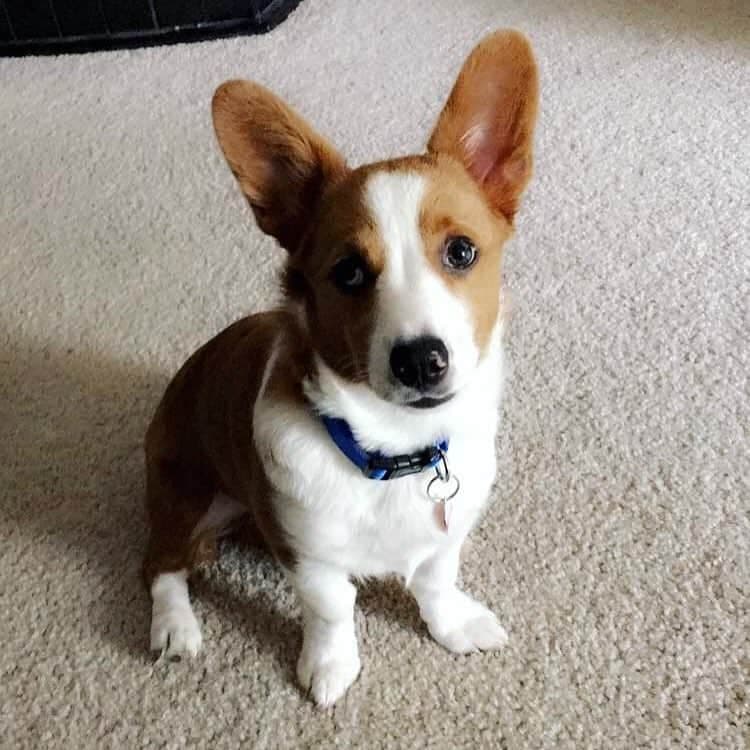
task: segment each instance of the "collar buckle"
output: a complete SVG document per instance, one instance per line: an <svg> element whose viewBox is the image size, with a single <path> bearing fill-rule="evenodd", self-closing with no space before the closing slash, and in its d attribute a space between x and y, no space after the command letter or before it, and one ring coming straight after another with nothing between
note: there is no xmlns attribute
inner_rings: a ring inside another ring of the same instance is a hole
<svg viewBox="0 0 750 750"><path fill-rule="evenodd" d="M364 474L368 478L375 478L385 480L393 479L419 473L430 467L436 466L443 452L438 447L432 446L419 453L399 455L390 457L378 455L372 455L367 463L362 469Z"/></svg>

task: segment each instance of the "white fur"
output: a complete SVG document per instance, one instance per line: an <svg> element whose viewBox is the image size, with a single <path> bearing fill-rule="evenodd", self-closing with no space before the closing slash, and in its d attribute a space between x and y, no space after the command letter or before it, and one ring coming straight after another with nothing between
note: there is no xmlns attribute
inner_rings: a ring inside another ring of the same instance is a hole
<svg viewBox="0 0 750 750"><path fill-rule="evenodd" d="M461 390L477 363L480 354L475 342L471 312L460 298L452 293L426 258L425 252L439 254L442 248L424 248L419 219L425 188L425 176L407 172L377 172L369 180L366 187L366 202L379 232L385 252L385 266L377 281L377 320L371 340L369 369L371 386L382 398L411 402L421 395L397 382L391 375L389 361L391 349L396 340L428 335L442 339L450 354L450 369L442 387L445 394Z"/></svg>
<svg viewBox="0 0 750 750"><path fill-rule="evenodd" d="M202 645L202 638L199 625L190 605L187 583L187 571L182 570L177 572L160 574L155 579L151 588L152 602L151 649L160 651L168 658L179 658L183 656L196 656Z"/></svg>
<svg viewBox="0 0 750 750"><path fill-rule="evenodd" d="M346 418L357 435L367 436L368 447L389 452L414 451L440 436L449 436L448 459L452 470L461 480L461 490L453 505L454 509L447 535L436 522L436 506L426 497L425 488L432 474L428 472L385 482L366 479L332 442L318 418L310 410L261 399L254 410L254 433L264 467L278 494L275 508L301 559L324 560L356 576L396 573L409 580L419 565L450 542L460 543L480 514L495 473L494 437L497 423L497 396L500 380L499 347L494 347L478 369L477 378L452 401L429 411L418 412L379 400L365 387L348 384L324 366L316 383L308 385L308 394L318 410Z"/></svg>
<svg viewBox="0 0 750 750"><path fill-rule="evenodd" d="M303 648L297 666L298 677L303 687L311 691L316 703L322 707L330 706L341 696L356 678L360 670L360 663L354 626L353 613L356 591L345 572L328 564L306 559L299 562L291 577L302 603L304 622Z"/></svg>
<svg viewBox="0 0 750 750"><path fill-rule="evenodd" d="M196 656L202 646L202 637L198 622L191 607L188 590L186 569L171 573L162 573L155 578L151 588L152 601L151 650L162 651L167 658L178 658L184 656ZM214 498L209 508L193 529L191 536L195 538L206 530L213 529L220 534L235 520L248 512L247 506L222 493L218 493Z"/></svg>
<svg viewBox="0 0 750 750"><path fill-rule="evenodd" d="M346 691L360 670L353 620L355 591L349 578L395 573L403 577L417 599L422 616L435 640L456 653L502 647L508 638L491 611L456 588L460 546L483 509L495 474L495 439L502 373L501 324L496 325L487 353L480 359L460 300L454 297L425 264L416 223L423 188L422 178L411 175L376 175L367 194L387 251L385 278L379 287L378 334L386 350L394 338L430 331L444 337L459 371L454 382L460 385L453 400L431 410L416 410L386 400L367 385L349 383L319 361L316 380L306 383L306 394L318 411L346 419L363 446L389 453L410 452L446 436L450 441L448 463L461 482L447 532L440 527L437 506L425 495L430 472L388 481L366 480L330 440L319 419L309 408L280 404L262 394L256 402L253 417L254 437L267 475L276 491L272 502L299 560L290 576L304 607L304 645L298 664L299 679L320 705L330 705Z"/></svg>
<svg viewBox="0 0 750 750"><path fill-rule="evenodd" d="M150 640L150 650L161 651L167 658L177 659L183 656L196 656L202 645L202 637L199 625L191 606L189 597L186 570L159 574L154 580L151 588L152 602L152 614ZM220 493L215 496L209 508L190 534L194 538L208 529L213 529L220 533L234 520L247 513L247 507L227 495Z"/></svg>

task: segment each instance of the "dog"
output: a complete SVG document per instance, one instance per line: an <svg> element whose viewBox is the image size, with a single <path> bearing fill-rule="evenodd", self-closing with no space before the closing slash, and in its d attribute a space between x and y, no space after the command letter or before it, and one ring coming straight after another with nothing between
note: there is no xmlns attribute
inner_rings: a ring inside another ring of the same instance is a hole
<svg viewBox="0 0 750 750"><path fill-rule="evenodd" d="M501 293L501 256L532 169L532 144L538 97L537 69L529 42L518 31L500 30L482 40L465 61L423 153L354 168L291 108L259 84L235 79L219 86L212 100L212 113L218 143L261 228L286 251L282 306L238 320L194 353L170 383L147 431L145 446L150 534L143 574L152 598L151 648L174 658L197 654L203 639L189 600L188 577L196 567L216 554L217 538L238 523L250 523L257 537L283 567L300 601L303 619L303 643L297 666L298 680L320 707L330 706L344 695L361 670L353 617L357 578L395 574L404 580L433 639L453 653L501 649L508 637L492 612L456 587L461 545L484 510L496 472L495 442L503 372Z"/></svg>

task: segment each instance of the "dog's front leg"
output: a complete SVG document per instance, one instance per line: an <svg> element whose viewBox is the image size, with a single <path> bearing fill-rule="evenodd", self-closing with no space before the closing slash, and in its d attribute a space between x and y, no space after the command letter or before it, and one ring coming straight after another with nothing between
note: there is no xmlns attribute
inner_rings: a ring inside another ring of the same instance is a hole
<svg viewBox="0 0 750 750"><path fill-rule="evenodd" d="M460 544L453 544L430 557L418 567L409 583L409 587L417 600L421 616L433 638L444 647L455 653L465 653L480 650L500 649L508 642L507 634L490 610L457 588L456 584L459 562Z"/></svg>
<svg viewBox="0 0 750 750"><path fill-rule="evenodd" d="M332 565L303 559L299 561L291 575L291 579L301 601L304 621L304 637L302 650L297 667L298 678L304 688L310 690L317 704L322 707L330 706L343 695L356 678L360 670L360 664L353 617L356 590L344 571Z"/></svg>

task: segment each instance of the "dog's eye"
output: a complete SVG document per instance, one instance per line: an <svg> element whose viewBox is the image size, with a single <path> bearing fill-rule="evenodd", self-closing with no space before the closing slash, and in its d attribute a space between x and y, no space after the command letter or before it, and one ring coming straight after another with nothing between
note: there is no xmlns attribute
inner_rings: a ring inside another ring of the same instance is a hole
<svg viewBox="0 0 750 750"><path fill-rule="evenodd" d="M457 236L448 238L444 246L443 253L443 263L448 267L455 270L465 270L474 264L478 256L478 252L476 248L469 238L465 236Z"/></svg>
<svg viewBox="0 0 750 750"><path fill-rule="evenodd" d="M367 286L371 283L373 276L362 256L358 252L354 252L339 260L333 267L331 271L330 277L334 284L342 291L348 293L353 293Z"/></svg>

